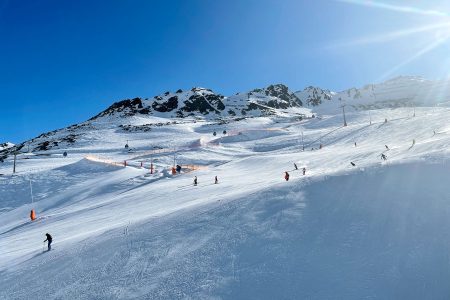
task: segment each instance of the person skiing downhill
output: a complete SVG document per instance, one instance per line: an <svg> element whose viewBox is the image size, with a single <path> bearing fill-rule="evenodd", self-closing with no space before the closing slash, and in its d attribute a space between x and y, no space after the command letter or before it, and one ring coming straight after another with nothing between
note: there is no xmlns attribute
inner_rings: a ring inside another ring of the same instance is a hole
<svg viewBox="0 0 450 300"><path fill-rule="evenodd" d="M218 184L218 179L216 175L215 178L215 184Z"/></svg>
<svg viewBox="0 0 450 300"><path fill-rule="evenodd" d="M298 170L298 168L295 162L294 165L295 170Z"/></svg>
<svg viewBox="0 0 450 300"><path fill-rule="evenodd" d="M382 158L385 162L387 159L387 158L385 154L383 154L385 153L381 154L381 160Z"/></svg>
<svg viewBox="0 0 450 300"><path fill-rule="evenodd" d="M194 179L194 186L198 185L197 184L197 176L195 176Z"/></svg>
<svg viewBox="0 0 450 300"><path fill-rule="evenodd" d="M306 174L306 170L305 166L302 170L304 176Z"/></svg>
<svg viewBox="0 0 450 300"><path fill-rule="evenodd" d="M389 149L389 148L386 144L385 147L388 151Z"/></svg>
<svg viewBox="0 0 450 300"><path fill-rule="evenodd" d="M289 176L290 176L288 172L286 170L285 173L285 177L284 177L287 182L289 180Z"/></svg>
<svg viewBox="0 0 450 300"><path fill-rule="evenodd" d="M48 251L52 250L51 249L52 237L49 233L44 234L46 235L46 240L44 240L44 244L47 240L48 244Z"/></svg>

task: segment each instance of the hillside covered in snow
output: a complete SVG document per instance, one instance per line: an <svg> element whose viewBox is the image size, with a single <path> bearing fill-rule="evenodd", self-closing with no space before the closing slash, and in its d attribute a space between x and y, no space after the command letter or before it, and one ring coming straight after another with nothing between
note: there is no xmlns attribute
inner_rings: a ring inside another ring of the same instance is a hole
<svg viewBox="0 0 450 300"><path fill-rule="evenodd" d="M409 77L402 77L377 85L341 92L334 92L313 87L294 93L282 84L225 97L203 88L165 93L150 99L138 98L117 102L85 122L47 133L19 145L5 144L0 149L4 161L0 166L0 299L446 299L450 293L448 282L450 275L450 190L447 183L450 179L450 113L446 84ZM46 252L45 233L53 235L52 251ZM345 127L340 107L344 101L348 108ZM13 164L12 149L17 150L16 173L12 174ZM36 220L30 221L30 210L35 210Z"/></svg>
<svg viewBox="0 0 450 300"><path fill-rule="evenodd" d="M438 80L434 81L425 79L421 77L409 76L400 76L378 84L368 84L361 88L352 88L339 92L334 92L316 87L308 87L303 90L295 93L308 107L313 107L316 112L321 113L332 113L338 111L341 106L345 106L350 110L364 110L384 108L411 107L450 106L450 80Z"/></svg>
<svg viewBox="0 0 450 300"><path fill-rule="evenodd" d="M379 84L370 84L358 89L354 88L338 92L311 86L295 93L283 84L276 84L230 96L224 96L209 89L196 87L185 91L180 89L174 92L169 91L151 98L139 98L127 99L116 102L87 121L64 128L44 133L37 137L19 144L15 147L0 146L0 158L5 158L17 149L22 152L30 151L34 152L77 147L77 141L87 132L107 128L130 132L143 132L150 131L155 127L178 123L205 121L227 122L247 118L274 116L272 117L294 116L300 119L306 119L318 115L334 115L342 112L342 105L348 111L367 111L372 109L406 107L450 107L450 81L441 80L433 81L411 76L401 76Z"/></svg>

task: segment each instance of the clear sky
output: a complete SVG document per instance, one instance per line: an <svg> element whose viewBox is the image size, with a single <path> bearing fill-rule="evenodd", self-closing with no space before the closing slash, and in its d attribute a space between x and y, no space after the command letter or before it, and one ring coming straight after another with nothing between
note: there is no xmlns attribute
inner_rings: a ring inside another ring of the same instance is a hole
<svg viewBox="0 0 450 300"><path fill-rule="evenodd" d="M177 1L123 0L68 1L62 0L0 0L0 142L9 141L17 143L42 133L86 120L118 100L134 97L151 97L169 90L186 89L196 86L208 87L221 94L228 95L275 83L285 83L293 90L299 90L310 84L337 91L376 82L399 75L420 75L431 79L447 77L450 70L450 44L447 40L450 34L450 4L448 0L425 1L303 0L184 0Z"/></svg>

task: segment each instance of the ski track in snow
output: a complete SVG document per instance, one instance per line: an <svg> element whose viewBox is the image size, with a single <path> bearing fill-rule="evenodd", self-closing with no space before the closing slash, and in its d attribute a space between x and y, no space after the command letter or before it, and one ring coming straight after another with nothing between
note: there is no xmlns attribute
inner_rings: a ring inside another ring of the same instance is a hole
<svg viewBox="0 0 450 300"><path fill-rule="evenodd" d="M445 108L416 108L416 117L409 117L410 109L387 109L372 111L372 125L364 112L348 113L346 128L339 115L285 123L276 118L253 118L221 125L200 122L162 127L145 134L121 133L106 127L98 132L86 132L85 140L65 159L54 149L48 157L32 157L18 160L18 173L11 177L12 161L0 164L0 205L0 299L337 299L446 299L450 293L447 281L450 276L450 236L445 228L450 228L449 150L450 146L450 110ZM197 166L195 171L186 169L173 177L168 169L175 157L177 164ZM129 167L114 166L84 158L93 154L99 158L117 162L128 161ZM45 232L53 234L53 252L41 253ZM31 223L27 216L33 207L41 219ZM123 145L128 138L136 153L124 152ZM154 163L157 173L149 174L149 161ZM34 203L31 204L29 184L33 185ZM292 175L287 183L283 178L284 170ZM198 176L199 186L192 186L193 176ZM155 145L165 149L157 153L151 151ZM385 163L379 158L382 152L389 158ZM301 151L303 130L305 151ZM305 177L300 173L303 167L307 169ZM294 161L300 170L292 170ZM213 184L216 174L220 184ZM225 128L230 135L220 134ZM142 160L145 168L138 168Z"/></svg>

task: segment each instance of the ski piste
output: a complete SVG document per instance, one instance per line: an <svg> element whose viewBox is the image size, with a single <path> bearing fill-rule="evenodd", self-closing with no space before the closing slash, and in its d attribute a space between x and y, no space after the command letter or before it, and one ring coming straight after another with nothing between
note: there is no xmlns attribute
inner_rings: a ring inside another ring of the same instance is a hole
<svg viewBox="0 0 450 300"><path fill-rule="evenodd" d="M39 223L51 217L49 216L39 216L34 220L30 220L24 221L18 225L12 228L10 228L5 231L0 232L0 236L4 234L6 234L15 230L22 228L26 226L31 226L31 225Z"/></svg>
<svg viewBox="0 0 450 300"><path fill-rule="evenodd" d="M58 292L83 298L114 298L112 290L126 297L133 295L148 298L177 298L177 294L193 298L238 298L239 292L246 291L259 299L284 295L289 298L315 298L375 298L380 295L387 300L402 285L421 297L430 292L429 286L446 287L449 274L444 260L448 240L442 229L450 225L446 204L448 173L448 109L417 108L415 118L402 118L411 111L407 108L372 110L371 115L374 124L388 118L388 126L368 125L367 111L348 113L348 126L343 128L341 115L322 116L293 121L294 115L249 118L224 124L212 121L157 126L149 132L130 133L117 129L120 120L112 118L100 128L84 127L85 132L72 148L48 150L47 154L18 160L16 176L3 176L0 181L1 204L0 249L7 249L6 255L0 255L0 270L6 275L0 284L0 298L27 298L44 294L52 283L51 296ZM57 247L55 255L35 255L48 245L42 245L46 231L52 235ZM222 132L225 127L228 136L222 136L216 146L211 146L212 131ZM174 159L188 171L171 175ZM302 130L305 145L317 140L314 151L302 150ZM11 172L11 160L0 166L0 174ZM122 150L127 138L135 151L132 155ZM30 209L35 209L39 221L28 221ZM156 144L169 146L157 153L151 150ZM429 253L436 253L436 263L430 268ZM34 202L30 203L30 177L32 182ZM130 123L139 126L146 121L132 119ZM159 170L150 175L150 162ZM382 162L379 156L385 151L388 161ZM289 181L283 180L285 170L291 175ZM198 179L197 187L192 184L195 175ZM401 276L402 272L408 272L408 280ZM66 159L60 154L64 151L68 152ZM315 285L320 274L321 285ZM220 183L213 183L216 175Z"/></svg>

